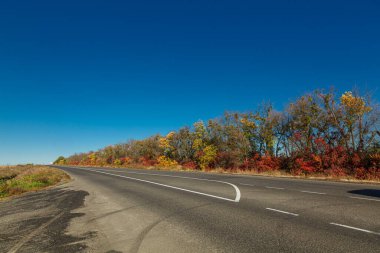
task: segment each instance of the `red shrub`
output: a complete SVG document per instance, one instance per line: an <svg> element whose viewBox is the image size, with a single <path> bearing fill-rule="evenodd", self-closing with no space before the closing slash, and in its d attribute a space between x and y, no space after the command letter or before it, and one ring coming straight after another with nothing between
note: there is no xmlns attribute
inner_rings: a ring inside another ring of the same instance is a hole
<svg viewBox="0 0 380 253"><path fill-rule="evenodd" d="M366 179L367 177L367 173L365 168L361 167L360 168L356 168L354 171L354 174L355 178L360 179Z"/></svg>
<svg viewBox="0 0 380 253"><path fill-rule="evenodd" d="M360 168L355 168L354 173L355 178L363 180L376 180L380 179L380 168L370 167L372 168L366 169L362 167L358 167Z"/></svg>
<svg viewBox="0 0 380 253"><path fill-rule="evenodd" d="M139 159L139 163L143 165L144 166L152 166L158 163L156 162L158 161L144 157L140 157Z"/></svg>
<svg viewBox="0 0 380 253"><path fill-rule="evenodd" d="M257 169L258 172L272 171L279 170L280 166L280 162L278 158L271 156L268 154L267 154L263 156L259 156L258 154L254 154L256 155L248 162L246 162L252 169L252 167L256 169Z"/></svg>
<svg viewBox="0 0 380 253"><path fill-rule="evenodd" d="M239 168L243 170L247 170L249 169L251 164L250 159L246 158L239 167Z"/></svg>
<svg viewBox="0 0 380 253"><path fill-rule="evenodd" d="M296 175L307 174L309 174L317 171L317 170L313 161L307 160L306 160L303 158L296 158L294 164L294 168L292 169L292 173Z"/></svg>
<svg viewBox="0 0 380 253"><path fill-rule="evenodd" d="M197 164L193 161L189 161L184 163L181 165L185 168L190 169L195 169L197 168Z"/></svg>

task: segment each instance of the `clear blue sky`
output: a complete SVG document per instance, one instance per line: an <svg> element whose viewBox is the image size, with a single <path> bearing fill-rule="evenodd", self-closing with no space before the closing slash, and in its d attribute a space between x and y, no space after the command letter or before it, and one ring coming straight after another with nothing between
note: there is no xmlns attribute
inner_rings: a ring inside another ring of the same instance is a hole
<svg viewBox="0 0 380 253"><path fill-rule="evenodd" d="M263 101L272 101L279 110L295 97L313 89L334 86L340 91L350 90L354 85L373 92L379 99L380 67L380 1L375 1L285 1L189 1L83 1L28 1L2 0L0 4L0 164L9 164L30 162L45 163L52 161L58 156L96 149L133 138L142 138L157 133L164 133L201 119L215 118L227 110L248 111Z"/></svg>

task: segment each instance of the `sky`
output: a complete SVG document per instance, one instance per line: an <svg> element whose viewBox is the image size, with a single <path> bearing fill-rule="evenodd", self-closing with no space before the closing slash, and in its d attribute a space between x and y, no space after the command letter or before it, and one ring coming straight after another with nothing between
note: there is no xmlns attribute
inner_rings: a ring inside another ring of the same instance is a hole
<svg viewBox="0 0 380 253"><path fill-rule="evenodd" d="M339 92L350 90L354 87L370 92L379 101L380 65L380 1L339 1L285 1L226 1L222 0L182 1L107 1L85 0L45 1L1 0L0 5L0 164L35 163L50 163L60 155L67 156L77 152L85 152L132 139L141 139L157 133L163 134L201 119L205 120L222 115L224 111L253 111L260 103L270 101L279 111L298 96L316 89L334 87Z"/></svg>

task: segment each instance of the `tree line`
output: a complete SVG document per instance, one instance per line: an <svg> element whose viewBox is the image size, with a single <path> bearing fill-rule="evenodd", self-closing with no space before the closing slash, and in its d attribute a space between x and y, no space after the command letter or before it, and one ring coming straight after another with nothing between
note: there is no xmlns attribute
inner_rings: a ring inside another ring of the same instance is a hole
<svg viewBox="0 0 380 253"><path fill-rule="evenodd" d="M291 103L282 111L276 111L270 103L260 105L256 111L243 113L233 112L227 112L220 118L196 122L190 127L185 127L162 136L158 134L142 140L131 140L125 143L108 146L97 151L77 154L67 157L59 157L55 162L56 164L79 165L107 165L124 166L135 165L168 167L173 166L180 166L191 169L202 170L220 169L234 171L239 170L260 172L279 171L296 175L307 175L316 174L330 176L351 176L361 179L380 179L380 136L379 125L380 113L378 105L368 96L360 96L358 92L346 92L339 96L332 90L326 92L317 90L302 96Z"/></svg>

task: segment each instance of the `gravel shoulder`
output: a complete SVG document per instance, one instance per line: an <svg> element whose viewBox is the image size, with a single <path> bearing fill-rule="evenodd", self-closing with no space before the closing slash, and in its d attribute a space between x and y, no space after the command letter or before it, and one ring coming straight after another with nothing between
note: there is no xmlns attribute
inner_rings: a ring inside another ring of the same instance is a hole
<svg viewBox="0 0 380 253"><path fill-rule="evenodd" d="M88 193L80 190L75 190L70 186L72 182L45 190L28 193L0 202L0 252L82 252L86 250L86 246L84 241L93 237L95 233L89 232L79 236L74 236L66 234L66 230L69 224L72 219L84 215L83 213L73 212L76 209L83 206L84 200Z"/></svg>

